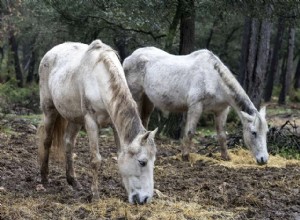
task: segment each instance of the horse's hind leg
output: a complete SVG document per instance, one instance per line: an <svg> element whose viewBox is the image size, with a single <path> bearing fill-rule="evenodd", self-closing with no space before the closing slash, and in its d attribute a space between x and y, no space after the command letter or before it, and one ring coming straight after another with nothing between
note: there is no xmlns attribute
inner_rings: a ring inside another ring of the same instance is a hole
<svg viewBox="0 0 300 220"><path fill-rule="evenodd" d="M230 157L227 150L226 135L225 131L224 129L227 118L228 113L229 111L229 107L228 107L222 111L215 114L215 119L217 135L220 146L221 151L221 155L222 159L226 160L230 160Z"/></svg>
<svg viewBox="0 0 300 220"><path fill-rule="evenodd" d="M88 114L85 117L85 126L89 139L90 148L91 154L91 159L92 179L92 183L91 188L93 196L93 199L99 199L98 184L98 171L100 167L101 163L101 156L99 152L98 141L98 126L96 122L92 116Z"/></svg>
<svg viewBox="0 0 300 220"><path fill-rule="evenodd" d="M42 152L42 155L40 155L41 161L41 166L40 170L41 174L41 182L43 183L47 183L48 181L49 167L49 158L50 148L52 144L52 141L53 131L55 123L58 113L54 106L49 107L43 108L44 114L44 131L45 133L44 140L42 140L43 146L44 148Z"/></svg>
<svg viewBox="0 0 300 220"><path fill-rule="evenodd" d="M75 188L79 189L81 188L80 184L76 181L75 177L75 173L73 165L73 149L75 145L75 141L78 133L81 127L82 126L74 123L71 123L69 122L66 129L64 136L64 144L66 152L66 174L67 182L72 186Z"/></svg>
<svg viewBox="0 0 300 220"><path fill-rule="evenodd" d="M197 124L202 113L203 108L201 103L197 103L190 106L187 113L186 123L183 136L182 151L182 159L186 161L189 160L189 155L191 148L193 144L192 139L194 135L196 130Z"/></svg>

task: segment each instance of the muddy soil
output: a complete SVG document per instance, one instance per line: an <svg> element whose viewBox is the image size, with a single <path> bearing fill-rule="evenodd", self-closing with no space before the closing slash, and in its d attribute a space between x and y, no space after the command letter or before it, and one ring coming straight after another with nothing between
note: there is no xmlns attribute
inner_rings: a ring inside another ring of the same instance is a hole
<svg viewBox="0 0 300 220"><path fill-rule="evenodd" d="M213 212L206 218L213 219L300 219L300 166L295 164L281 167L255 166L226 167L216 163L212 163L207 160L199 160L194 163L183 162L176 157L180 152L179 142L163 138L156 140L158 149L155 172L155 188L160 192L154 195L154 205L140 216L131 217L127 214L117 216L112 214L115 209L125 204L128 209L136 209L135 205L128 205L125 191L122 185L115 158L117 152L110 129L103 131L99 138L101 154L103 158L100 177L100 194L102 200L117 198L121 202L106 207L104 214L93 214L92 208L88 208L91 203L91 194L90 190L91 178L89 174L89 160L88 141L86 136L82 131L77 140L75 166L78 179L83 189L77 192L66 184L64 166L56 162L51 162L50 166L49 185L41 187L40 182L39 167L37 161L36 127L31 122L16 118L9 121L11 132L0 130L0 219L134 219L155 219L156 203L161 202L168 204L179 202L179 204L200 204L203 210ZM180 210L185 208L179 207L173 210L177 219L201 219L199 215L191 213L187 214ZM200 152L208 158L213 154L206 152ZM72 210L75 204L85 204ZM33 206L32 202L37 200L40 204ZM164 217L169 219L173 217Z"/></svg>

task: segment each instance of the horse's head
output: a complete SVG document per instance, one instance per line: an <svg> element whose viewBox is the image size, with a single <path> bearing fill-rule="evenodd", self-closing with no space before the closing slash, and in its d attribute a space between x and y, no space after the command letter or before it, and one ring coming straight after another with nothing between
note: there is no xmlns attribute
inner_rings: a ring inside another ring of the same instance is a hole
<svg viewBox="0 0 300 220"><path fill-rule="evenodd" d="M157 129L153 131L148 131L144 134L140 134L134 139L130 145L126 147L123 151L119 153L118 164L122 179L128 195L128 199L130 203L135 203L142 204L150 202L153 196L154 185L153 174L154 164L156 152L156 146L154 141L154 137Z"/></svg>
<svg viewBox="0 0 300 220"><path fill-rule="evenodd" d="M266 112L266 108L264 106L261 110L254 115L249 115L249 114L245 112L241 112L242 116L243 128L243 133L244 141L247 147L250 149L258 164L263 165L261 164L265 164L268 162L269 156L267 149L266 137L268 130L268 126L265 117Z"/></svg>

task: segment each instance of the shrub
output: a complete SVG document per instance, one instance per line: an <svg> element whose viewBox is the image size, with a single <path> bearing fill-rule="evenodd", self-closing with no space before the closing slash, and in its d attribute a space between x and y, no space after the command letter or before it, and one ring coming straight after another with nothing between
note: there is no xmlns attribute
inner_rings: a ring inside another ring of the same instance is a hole
<svg viewBox="0 0 300 220"><path fill-rule="evenodd" d="M37 84L31 85L27 87L22 88L18 88L15 80L11 80L5 83L1 84L0 85L0 112L5 113L11 113L22 114L30 112L35 113L36 113L40 112L39 105L39 92Z"/></svg>

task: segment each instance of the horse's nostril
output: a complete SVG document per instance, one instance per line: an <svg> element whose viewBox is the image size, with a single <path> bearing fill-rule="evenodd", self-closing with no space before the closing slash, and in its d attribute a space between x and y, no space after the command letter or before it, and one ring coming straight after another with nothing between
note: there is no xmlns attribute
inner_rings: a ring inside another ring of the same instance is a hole
<svg viewBox="0 0 300 220"><path fill-rule="evenodd" d="M145 197L144 202L143 200L143 204L146 204L148 199L148 197Z"/></svg>
<svg viewBox="0 0 300 220"><path fill-rule="evenodd" d="M257 162L257 164L262 165L266 164L267 162L268 161L263 159L265 158L262 157L261 158L256 160Z"/></svg>
<svg viewBox="0 0 300 220"><path fill-rule="evenodd" d="M132 196L132 200L134 204L140 203L139 202L139 198L138 194L136 194Z"/></svg>

